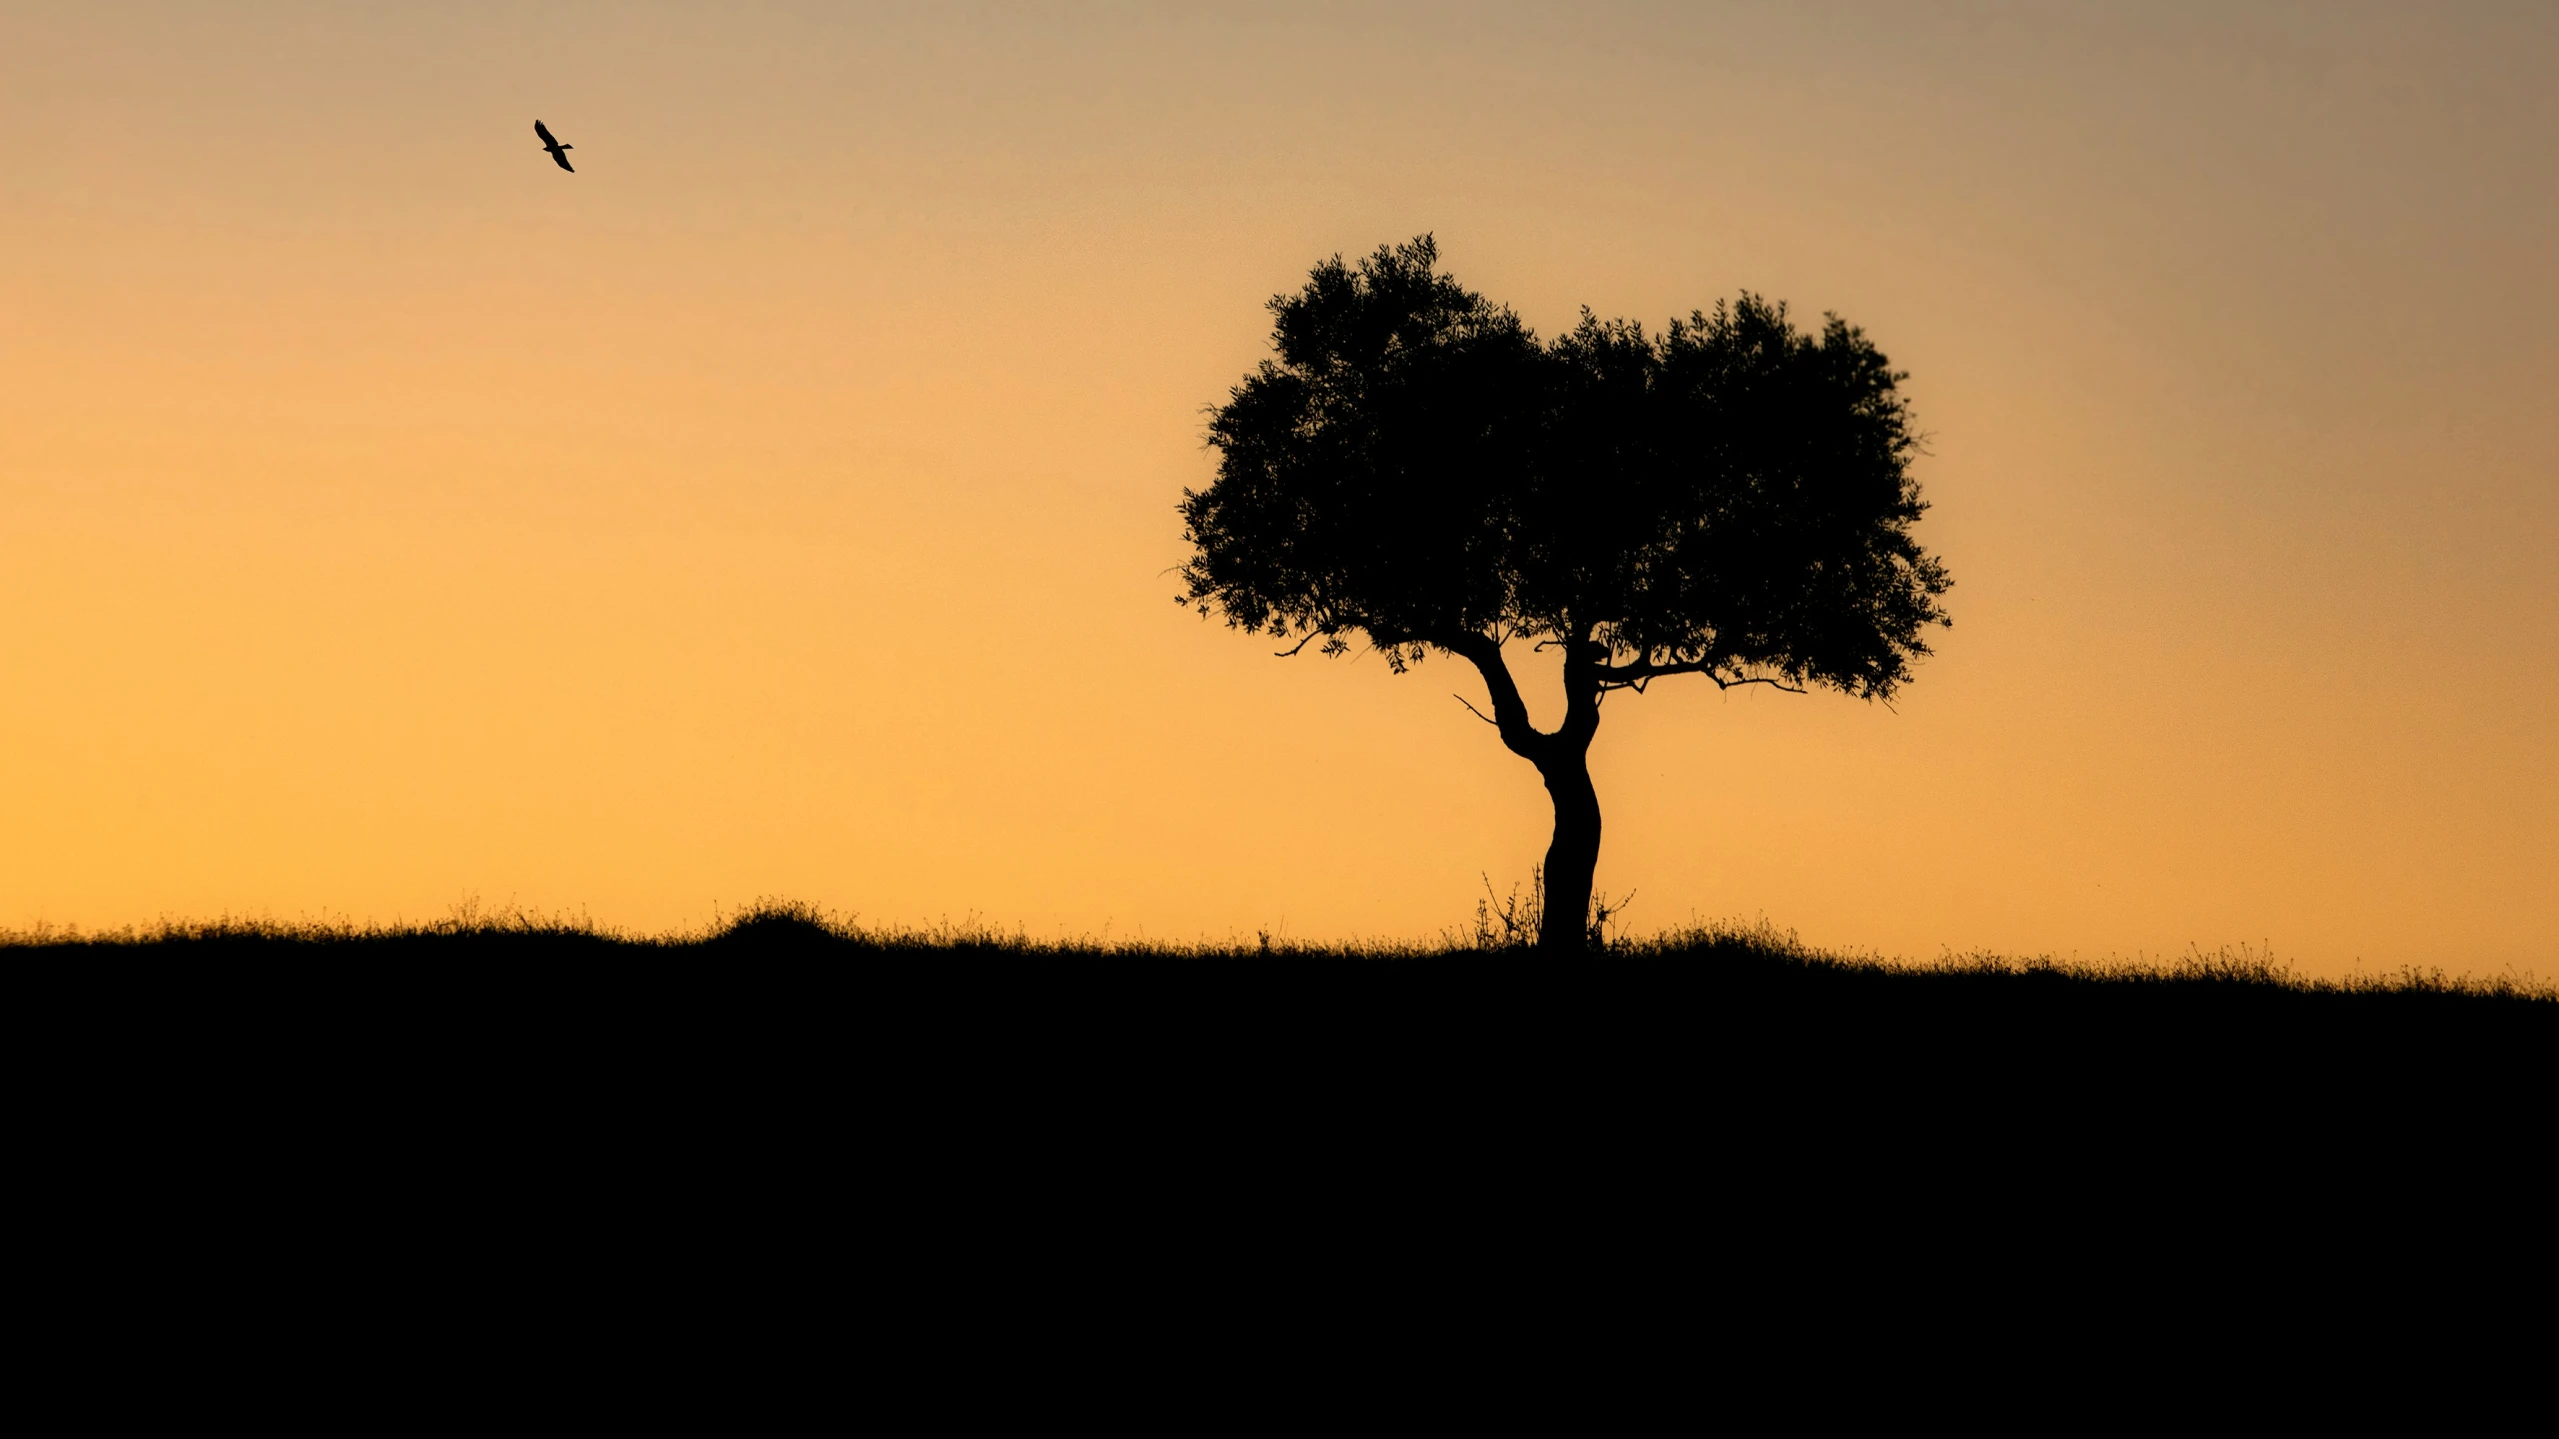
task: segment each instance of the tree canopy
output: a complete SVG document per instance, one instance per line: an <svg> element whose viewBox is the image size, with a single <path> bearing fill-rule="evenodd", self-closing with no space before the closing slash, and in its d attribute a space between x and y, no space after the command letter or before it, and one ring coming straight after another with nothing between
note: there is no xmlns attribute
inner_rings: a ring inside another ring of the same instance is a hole
<svg viewBox="0 0 2559 1439"><path fill-rule="evenodd" d="M1182 571L1186 600L1248 630L1316 640L1333 653L1360 636L1401 664L1466 635L1590 641L1607 646L1610 688L1683 672L1888 698L1928 650L1921 631L1948 619L1938 602L1950 580L1911 532L1926 507L1907 466L1917 442L1895 370L1858 329L1831 315L1816 335L1792 326L1785 305L1747 294L1649 334L1638 322L1591 317L1545 345L1515 316L1438 272L1436 244L1426 236L1346 266L1338 257L1317 266L1302 292L1273 299L1275 351L1212 415L1208 437L1221 456L1216 481L1181 504L1194 554Z"/></svg>

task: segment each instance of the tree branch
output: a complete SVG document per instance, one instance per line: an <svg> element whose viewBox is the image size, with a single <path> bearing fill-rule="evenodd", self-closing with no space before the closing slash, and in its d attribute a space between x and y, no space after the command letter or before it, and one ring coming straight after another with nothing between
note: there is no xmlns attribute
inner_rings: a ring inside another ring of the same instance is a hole
<svg viewBox="0 0 2559 1439"><path fill-rule="evenodd" d="M1293 657L1316 639L1326 636L1328 632L1321 630L1311 630L1295 645L1286 650L1274 652L1275 657Z"/></svg>
<svg viewBox="0 0 2559 1439"><path fill-rule="evenodd" d="M1756 684L1764 684L1786 693L1803 694L1807 692L1801 685L1790 685L1775 677L1760 676L1731 679L1705 671L1721 690Z"/></svg>
<svg viewBox="0 0 2559 1439"><path fill-rule="evenodd" d="M1428 642L1475 665L1487 686L1494 723L1508 749L1542 766L1556 742L1553 736L1534 730L1515 680L1503 659L1499 642L1486 634L1463 634L1435 638Z"/></svg>
<svg viewBox="0 0 2559 1439"><path fill-rule="evenodd" d="M1719 672L1718 662L1705 660L1655 664L1646 659L1622 666L1601 666L1598 671L1601 689L1631 688L1641 694L1653 679L1682 674L1703 674L1722 689L1761 684L1789 693L1806 693L1804 686L1786 683L1782 678L1769 676L1730 676Z"/></svg>
<svg viewBox="0 0 2559 1439"><path fill-rule="evenodd" d="M1490 717L1485 715L1462 696L1452 693L1452 698L1456 699L1474 715L1489 725L1499 728L1499 722Z"/></svg>

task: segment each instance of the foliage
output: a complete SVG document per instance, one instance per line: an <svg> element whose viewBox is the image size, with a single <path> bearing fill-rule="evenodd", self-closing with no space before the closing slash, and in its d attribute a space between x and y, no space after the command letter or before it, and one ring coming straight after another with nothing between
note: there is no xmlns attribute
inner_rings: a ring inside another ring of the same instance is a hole
<svg viewBox="0 0 2559 1439"><path fill-rule="evenodd" d="M1361 637L1401 668L1434 648L1455 652L1517 636L1560 643L1597 663L1600 689L1637 687L1674 672L1887 697L1906 679L1950 580L1910 533L1925 508L1907 465L1917 445L1897 373L1857 329L1831 316L1816 336L1795 329L1784 306L1747 294L1649 335L1639 323L1585 316L1573 331L1545 345L1512 314L1438 272L1436 244L1428 235L1346 266L1338 256L1316 267L1302 291L1272 300L1275 352L1212 413L1207 437L1221 454L1216 480L1181 503L1193 557L1183 570L1183 601L1237 625L1342 652Z"/></svg>

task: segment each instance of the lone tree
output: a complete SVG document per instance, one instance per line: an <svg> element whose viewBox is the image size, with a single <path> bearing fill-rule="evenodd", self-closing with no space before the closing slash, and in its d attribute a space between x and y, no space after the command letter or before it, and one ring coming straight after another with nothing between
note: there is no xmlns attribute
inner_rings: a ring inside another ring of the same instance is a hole
<svg viewBox="0 0 2559 1439"><path fill-rule="evenodd" d="M1800 692L1815 685L1882 700L1906 680L1951 581L1911 534L1925 507L1907 467L1915 442L1897 373L1859 330L1831 315L1816 337L1794 329L1784 307L1747 294L1650 335L1636 322L1584 317L1571 332L1544 344L1515 316L1441 273L1428 235L1346 266L1338 256L1315 267L1301 292L1272 299L1275 351L1213 411L1207 438L1222 455L1215 481L1181 502L1191 546L1181 600L1239 627L1338 655L1363 638L1399 673L1435 650L1466 659L1482 677L1502 743L1536 766L1555 804L1538 944L1551 953L1584 948L1602 817L1586 760L1606 696L1679 674ZM1552 733L1533 728L1502 647L1521 637L1562 650L1565 714Z"/></svg>

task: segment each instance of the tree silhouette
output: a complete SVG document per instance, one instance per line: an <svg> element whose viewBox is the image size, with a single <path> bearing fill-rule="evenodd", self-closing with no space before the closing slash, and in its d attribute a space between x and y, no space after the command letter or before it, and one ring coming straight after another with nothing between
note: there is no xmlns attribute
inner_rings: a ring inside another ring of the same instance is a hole
<svg viewBox="0 0 2559 1439"><path fill-rule="evenodd" d="M1302 291L1272 299L1275 351L1212 412L1207 438L1221 453L1217 479L1181 502L1192 553L1181 600L1239 627L1338 655L1363 638L1400 673L1435 649L1471 662L1489 691L1489 716L1506 747L1535 764L1555 804L1539 947L1558 953L1583 949L1601 833L1601 812L1586 760L1607 695L1692 673L1724 686L1826 687L1883 700L1907 679L1951 581L1910 533L1925 507L1906 467L1915 443L1897 374L1860 331L1831 315L1817 336L1795 330L1784 307L1747 294L1650 335L1633 321L1583 318L1571 332L1544 344L1514 316L1441 273L1428 235L1346 266L1338 256L1315 267ZM1502 650L1515 637L1562 650L1565 714L1553 732L1534 729Z"/></svg>

